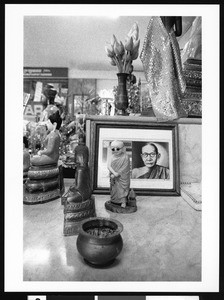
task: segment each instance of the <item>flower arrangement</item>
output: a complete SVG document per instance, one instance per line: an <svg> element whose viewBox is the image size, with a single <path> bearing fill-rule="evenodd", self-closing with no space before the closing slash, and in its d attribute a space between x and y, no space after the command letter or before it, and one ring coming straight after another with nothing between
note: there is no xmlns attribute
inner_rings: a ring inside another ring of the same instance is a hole
<svg viewBox="0 0 224 300"><path fill-rule="evenodd" d="M127 81L127 85L128 101L129 102L128 109L129 113L136 114L137 114L141 113L140 96L141 98L140 92L141 94L141 82L140 77L138 83L133 82L130 80Z"/></svg>
<svg viewBox="0 0 224 300"><path fill-rule="evenodd" d="M120 73L124 73L131 74L133 70L133 67L132 62L138 58L139 52L140 39L139 38L139 31L138 24L135 22L132 27L127 36L125 39L125 43L123 44L120 40L120 44L114 34L112 38L110 43L106 44L105 49L106 53L110 60L111 65L116 66L117 66L119 74Z"/></svg>

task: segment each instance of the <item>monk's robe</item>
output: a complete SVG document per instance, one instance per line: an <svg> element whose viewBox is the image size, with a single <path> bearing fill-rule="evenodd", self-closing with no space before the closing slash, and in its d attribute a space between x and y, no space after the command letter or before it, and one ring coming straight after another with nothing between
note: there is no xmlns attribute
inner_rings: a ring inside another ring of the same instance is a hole
<svg viewBox="0 0 224 300"><path fill-rule="evenodd" d="M111 201L115 203L123 203L122 198L124 198L128 196L130 185L130 161L128 156L126 153L122 153L121 156L117 157L114 158L111 163L111 166L114 170L115 171L119 173L121 175L118 177L112 178L110 173L110 187Z"/></svg>
<svg viewBox="0 0 224 300"><path fill-rule="evenodd" d="M168 179L170 178L169 169L165 167L158 165L156 165L149 169L145 166L140 168L136 168L132 170L132 178L134 179L138 178L139 179Z"/></svg>

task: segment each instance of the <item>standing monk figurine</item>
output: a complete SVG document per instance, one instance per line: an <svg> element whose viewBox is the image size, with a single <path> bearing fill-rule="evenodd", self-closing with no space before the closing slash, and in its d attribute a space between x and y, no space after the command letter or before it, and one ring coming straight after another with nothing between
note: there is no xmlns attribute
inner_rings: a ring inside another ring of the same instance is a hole
<svg viewBox="0 0 224 300"><path fill-rule="evenodd" d="M125 150L124 143L121 141L116 140L112 142L110 146L112 153L111 157L108 160L108 164L107 166L110 173L110 188L111 202L116 204L120 204L122 206L121 207L125 208L127 203L130 186L130 160Z"/></svg>

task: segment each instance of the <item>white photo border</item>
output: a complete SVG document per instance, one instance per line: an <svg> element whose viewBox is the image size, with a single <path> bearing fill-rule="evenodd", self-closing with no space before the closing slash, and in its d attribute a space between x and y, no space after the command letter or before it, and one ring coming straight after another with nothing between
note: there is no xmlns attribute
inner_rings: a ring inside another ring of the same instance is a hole
<svg viewBox="0 0 224 300"><path fill-rule="evenodd" d="M131 178L131 188L138 190L144 190L153 189L158 190L162 189L173 190L174 186L173 170L174 166L173 159L173 151L172 130L159 130L151 128L149 129L118 128L113 128L110 127L106 128L100 128L99 135L99 139L97 171L97 187L102 188L109 188L109 173L107 169L107 163L103 159L103 149L105 141L109 146L110 142L114 140L120 140L125 143L140 142L148 142L157 143L164 142L168 143L169 147L169 159L170 175L170 179L135 179ZM110 155L109 148L108 149L108 155Z"/></svg>

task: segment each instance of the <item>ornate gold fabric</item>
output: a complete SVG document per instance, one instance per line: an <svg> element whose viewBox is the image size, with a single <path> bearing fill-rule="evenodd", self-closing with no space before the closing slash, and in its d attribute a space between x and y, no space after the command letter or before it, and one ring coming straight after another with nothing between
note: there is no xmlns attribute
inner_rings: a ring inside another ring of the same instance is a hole
<svg viewBox="0 0 224 300"><path fill-rule="evenodd" d="M149 94L151 99L153 111L154 111L155 115L159 121L164 121L171 120L186 116L186 114L182 108L181 102L181 98L185 90L186 86L185 80L183 74L179 46L172 28L168 33L160 17L152 17L149 22L140 57L143 64L146 79L148 83Z"/></svg>

